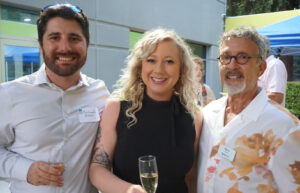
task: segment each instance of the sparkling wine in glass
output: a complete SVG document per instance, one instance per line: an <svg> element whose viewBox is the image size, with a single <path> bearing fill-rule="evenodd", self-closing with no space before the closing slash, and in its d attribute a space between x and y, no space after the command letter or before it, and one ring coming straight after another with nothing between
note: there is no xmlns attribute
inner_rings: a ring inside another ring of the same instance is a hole
<svg viewBox="0 0 300 193"><path fill-rule="evenodd" d="M158 182L158 172L157 168L156 157L151 155L145 155L147 156L142 156L138 158L139 166L139 170L140 178L142 185L147 192L148 193L155 193L157 188Z"/></svg>
<svg viewBox="0 0 300 193"><path fill-rule="evenodd" d="M63 153L62 149L57 147L53 147L50 151L50 155L48 161L51 164L49 165L57 169L62 173L65 171L65 165L63 161Z"/></svg>

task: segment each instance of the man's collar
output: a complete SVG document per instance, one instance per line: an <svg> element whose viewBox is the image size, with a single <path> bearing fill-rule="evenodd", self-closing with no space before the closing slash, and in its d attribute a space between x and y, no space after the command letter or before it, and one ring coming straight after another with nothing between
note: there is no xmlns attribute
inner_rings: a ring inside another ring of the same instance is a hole
<svg viewBox="0 0 300 193"><path fill-rule="evenodd" d="M46 73L46 69L45 64L44 62L36 73L36 79L35 79L33 84L36 85L46 84L50 84L51 82L48 78ZM84 74L83 75L80 71L80 75L79 79L78 84L73 87L80 87L84 85L85 86L89 86L88 79L87 81L88 77Z"/></svg>
<svg viewBox="0 0 300 193"><path fill-rule="evenodd" d="M33 83L34 85L49 84L50 82L46 74L45 68L45 64L43 63L37 72L34 73L36 73L36 77Z"/></svg>
<svg viewBox="0 0 300 193"><path fill-rule="evenodd" d="M256 121L259 117L264 108L267 103L268 99L266 92L263 89L259 88L260 90L258 94L255 97L246 107L240 114L242 117L242 119L248 119Z"/></svg>

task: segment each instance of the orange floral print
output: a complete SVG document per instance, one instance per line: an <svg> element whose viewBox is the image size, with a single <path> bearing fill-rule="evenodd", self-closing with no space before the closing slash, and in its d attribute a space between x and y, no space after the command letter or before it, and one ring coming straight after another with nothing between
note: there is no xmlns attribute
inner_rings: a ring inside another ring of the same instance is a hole
<svg viewBox="0 0 300 193"><path fill-rule="evenodd" d="M300 185L300 161L295 161L294 164L291 164L289 165L291 169L290 172L292 175L295 181L293 182Z"/></svg>
<svg viewBox="0 0 300 193"><path fill-rule="evenodd" d="M268 184L259 184L257 188L258 193L277 193L276 187L273 187L273 182L274 180L271 172L264 167L268 162L271 155L276 153L277 149L282 145L283 141L281 138L276 138L271 129L264 134L259 133L255 133L251 136L242 136L236 139L234 151L236 151L236 155L231 167L223 170L219 175L222 177L225 175L231 180L235 180L239 181L243 179L248 181L250 180L248 176L251 172L255 172L262 175L268 182ZM225 144L225 138L223 138L221 142L212 148L211 156L214 156L218 150L219 144ZM233 193L238 192L238 182L236 182L235 185L228 190L228 193Z"/></svg>
<svg viewBox="0 0 300 193"><path fill-rule="evenodd" d="M238 183L235 183L234 186L233 186L230 188L229 188L227 193L242 193L244 192L240 192L238 189Z"/></svg>

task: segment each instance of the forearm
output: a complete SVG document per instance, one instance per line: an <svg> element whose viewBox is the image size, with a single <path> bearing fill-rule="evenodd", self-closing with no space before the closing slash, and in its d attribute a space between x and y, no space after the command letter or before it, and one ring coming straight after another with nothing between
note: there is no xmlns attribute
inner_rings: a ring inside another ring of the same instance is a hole
<svg viewBox="0 0 300 193"><path fill-rule="evenodd" d="M5 148L4 147L0 147L0 167L1 165L0 173L0 177L7 178L11 178L26 181L27 179L27 173L29 168L33 162L33 160L28 159L20 155L9 151Z"/></svg>
<svg viewBox="0 0 300 193"><path fill-rule="evenodd" d="M92 163L89 170L89 177L92 184L99 190L103 193L116 193L114 192L122 193L126 193L128 190L133 184L131 184L123 180L122 180L116 176L109 170L103 166L99 164L94 164Z"/></svg>
<svg viewBox="0 0 300 193"><path fill-rule="evenodd" d="M195 163L192 168L188 174L186 176L185 180L188 188L188 192L191 193L196 193L197 191L197 166Z"/></svg>
<svg viewBox="0 0 300 193"><path fill-rule="evenodd" d="M274 92L272 93L268 93L268 97L272 100L278 103L279 104L281 104L283 101L284 95L282 93L278 93Z"/></svg>

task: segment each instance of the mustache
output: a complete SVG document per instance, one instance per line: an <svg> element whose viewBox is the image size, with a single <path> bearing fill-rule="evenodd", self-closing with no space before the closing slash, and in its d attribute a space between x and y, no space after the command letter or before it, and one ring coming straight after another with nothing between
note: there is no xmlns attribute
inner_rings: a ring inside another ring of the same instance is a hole
<svg viewBox="0 0 300 193"><path fill-rule="evenodd" d="M231 75L235 75L236 76L237 75L241 77L244 77L243 73L241 71L235 70L229 70L225 72L225 77L227 77Z"/></svg>

